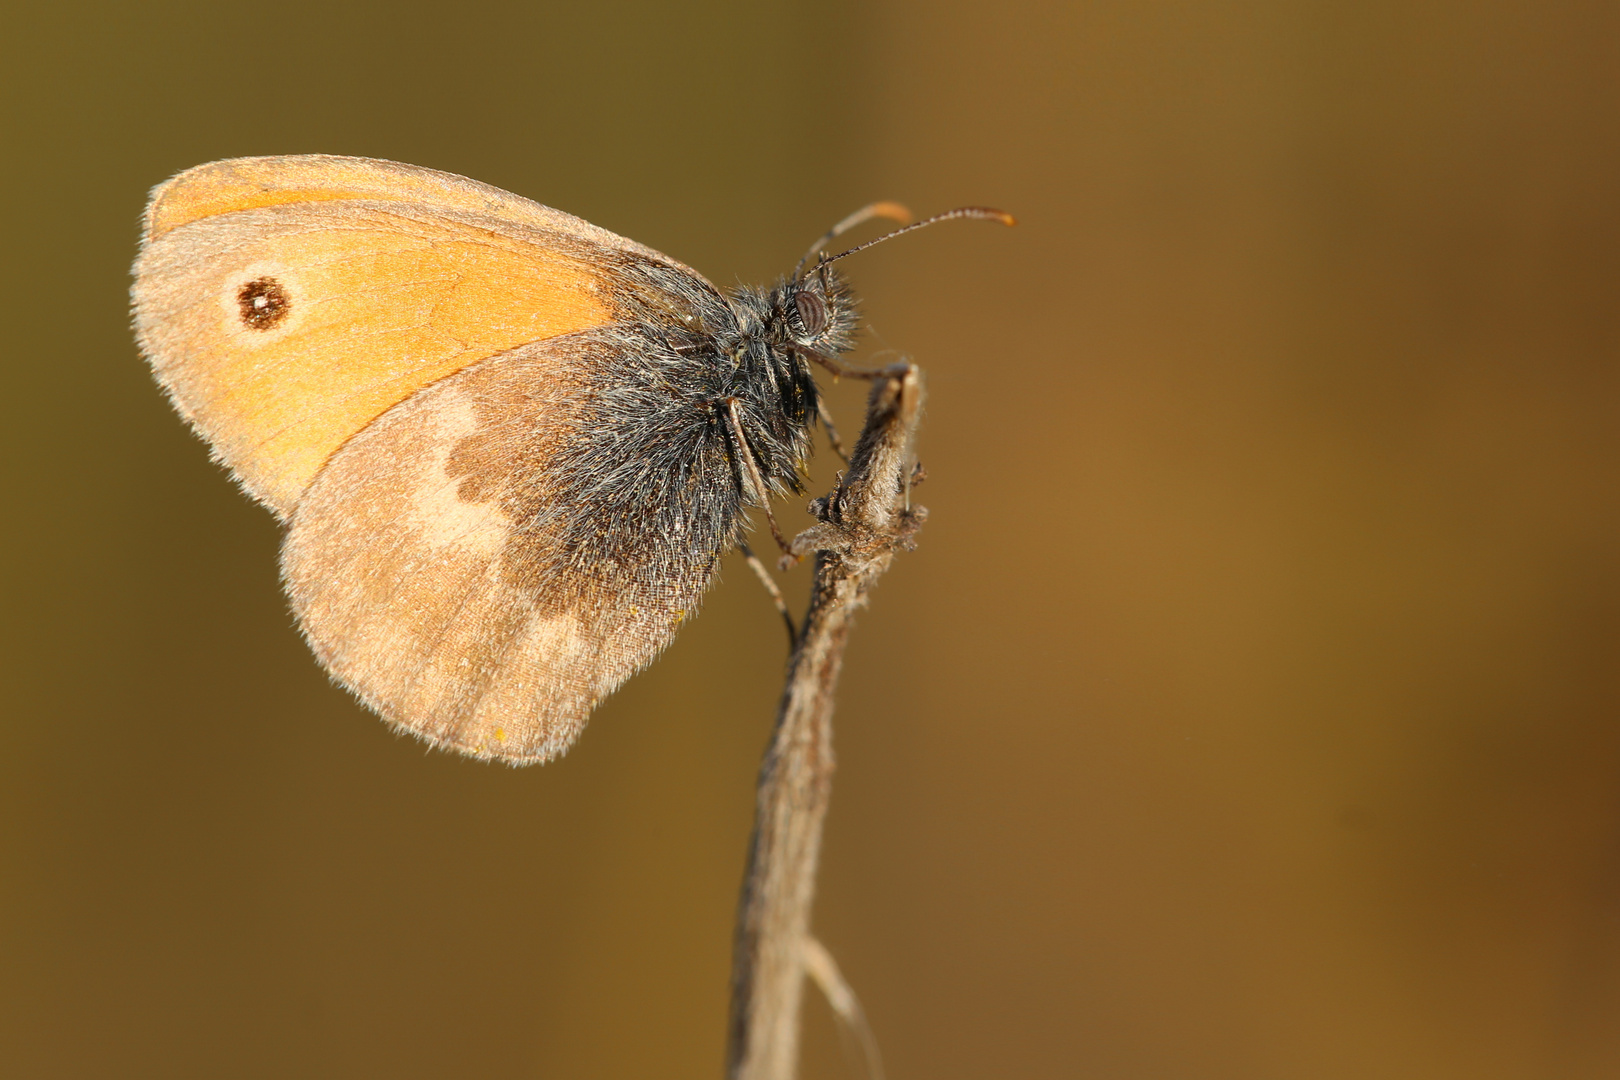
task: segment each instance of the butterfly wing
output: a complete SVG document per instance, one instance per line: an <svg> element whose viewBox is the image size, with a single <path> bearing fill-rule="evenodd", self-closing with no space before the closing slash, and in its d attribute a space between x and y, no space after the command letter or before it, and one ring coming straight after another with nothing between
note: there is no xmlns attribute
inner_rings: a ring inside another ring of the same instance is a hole
<svg viewBox="0 0 1620 1080"><path fill-rule="evenodd" d="M374 417L426 384L497 352L587 328L651 317L671 318L667 305L676 293L716 293L699 275L674 260L561 212L464 178L390 162L324 156L226 160L190 170L157 187L148 208L132 293L137 339L172 400L249 492L285 519L327 456Z"/></svg>
<svg viewBox="0 0 1620 1080"><path fill-rule="evenodd" d="M732 313L710 284L683 265L583 221L470 180L403 165L352 158L298 157L225 161L187 171L154 191L132 291L137 338L170 397L247 489L291 524L283 552L283 577L306 637L326 667L388 721L447 749L518 763L546 760L567 748L597 701L660 651L698 601L735 529L739 498L721 433L704 405L720 395L718 366L673 343L687 326L722 326Z"/></svg>
<svg viewBox="0 0 1620 1080"><path fill-rule="evenodd" d="M307 638L328 669L385 719L437 746L517 764L548 760L567 749L599 700L657 654L698 604L737 521L739 499L721 431L696 404L704 392L689 361L638 331L621 327L578 333L519 348L464 369L412 395L353 437L321 470L296 509L283 553L283 577ZM637 381L660 401L625 398ZM657 442L635 447L637 433L658 431Z"/></svg>

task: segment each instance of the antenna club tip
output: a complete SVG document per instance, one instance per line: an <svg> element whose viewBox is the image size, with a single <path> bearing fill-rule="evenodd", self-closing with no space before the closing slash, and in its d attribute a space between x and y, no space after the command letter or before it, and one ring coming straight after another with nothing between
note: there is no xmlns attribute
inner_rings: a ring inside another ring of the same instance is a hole
<svg viewBox="0 0 1620 1080"><path fill-rule="evenodd" d="M958 213L962 215L979 219L995 221L1007 226L1013 226L1018 223L1014 215L996 208L975 206L962 208Z"/></svg>
<svg viewBox="0 0 1620 1080"><path fill-rule="evenodd" d="M899 202L886 200L872 204L864 212L875 217L882 217L896 222L902 225L909 225L916 219L908 206Z"/></svg>

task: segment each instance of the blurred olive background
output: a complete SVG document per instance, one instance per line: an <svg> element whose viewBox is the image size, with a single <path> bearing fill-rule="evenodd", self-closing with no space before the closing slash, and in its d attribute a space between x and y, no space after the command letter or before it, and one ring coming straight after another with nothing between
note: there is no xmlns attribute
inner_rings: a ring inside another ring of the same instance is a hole
<svg viewBox="0 0 1620 1080"><path fill-rule="evenodd" d="M567 759L523 772L477 765L399 740L325 680L293 629L276 578L277 527L218 471L152 385L127 332L127 275L146 189L184 167L229 155L326 152L387 157L469 175L570 211L686 260L723 285L782 273L825 226L870 199L1006 206L1022 225L948 224L849 260L872 325L864 356L910 355L929 372L927 530L876 592L853 641L837 715L840 762L815 923L865 1001L893 1078L1589 1078L1620 1076L1620 507L1620 7L1603 3L807 2L380 4L155 0L141 5L23 2L7 9L0 61L4 98L5 572L0 828L0 1072L9 1077L717 1077L721 1068L733 907L783 655L776 615L739 562L666 657L605 705ZM852 1076L826 1008L811 999L804 1073L813 1080ZM833 405L855 427L862 388L844 384Z"/></svg>

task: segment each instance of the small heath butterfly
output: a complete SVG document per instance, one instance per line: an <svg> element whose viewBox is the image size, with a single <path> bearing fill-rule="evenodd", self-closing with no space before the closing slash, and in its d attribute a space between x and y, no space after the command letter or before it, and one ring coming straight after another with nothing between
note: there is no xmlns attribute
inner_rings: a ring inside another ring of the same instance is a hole
<svg viewBox="0 0 1620 1080"><path fill-rule="evenodd" d="M839 371L836 357L850 349L858 311L849 286L818 251L843 228L875 216L902 217L903 208L881 203L844 220L774 287L722 292L685 264L569 215L462 177L391 162L334 156L285 156L218 161L186 171L154 189L146 211L132 294L135 334L159 384L245 489L287 525L280 571L300 628L326 670L387 721L435 746L516 765L547 761L571 745L597 703L662 650L699 603L724 552L740 541L746 507L799 490L819 402L811 362ZM984 208L962 208L943 217L1011 218Z"/></svg>

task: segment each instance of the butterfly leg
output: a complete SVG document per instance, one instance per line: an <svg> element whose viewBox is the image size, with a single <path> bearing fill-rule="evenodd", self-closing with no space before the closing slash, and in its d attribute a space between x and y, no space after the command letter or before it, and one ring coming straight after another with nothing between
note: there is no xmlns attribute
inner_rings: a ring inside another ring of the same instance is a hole
<svg viewBox="0 0 1620 1080"><path fill-rule="evenodd" d="M739 540L738 547L748 564L756 574L772 598L775 605L784 622L787 631L790 653L797 643L797 630L780 588L746 542Z"/></svg>
<svg viewBox="0 0 1620 1080"><path fill-rule="evenodd" d="M726 413L734 439L738 448L737 457L754 490L754 494L762 508L774 539L785 555L792 556L792 551L782 535L769 505L769 493L742 428L737 399L728 397L725 401Z"/></svg>
<svg viewBox="0 0 1620 1080"><path fill-rule="evenodd" d="M841 364L832 357L803 346L792 346L793 349L807 359L821 365L836 377L847 377L874 380L891 376L897 368L897 364L882 368L869 368L849 367Z"/></svg>
<svg viewBox="0 0 1620 1080"><path fill-rule="evenodd" d="M825 402L818 397L817 406L819 417L825 429L831 447L835 454L847 464L849 460L848 455L843 446L830 411Z"/></svg>

